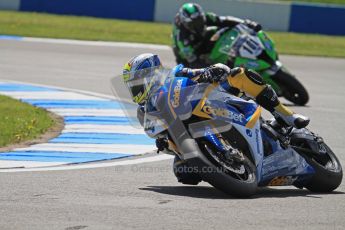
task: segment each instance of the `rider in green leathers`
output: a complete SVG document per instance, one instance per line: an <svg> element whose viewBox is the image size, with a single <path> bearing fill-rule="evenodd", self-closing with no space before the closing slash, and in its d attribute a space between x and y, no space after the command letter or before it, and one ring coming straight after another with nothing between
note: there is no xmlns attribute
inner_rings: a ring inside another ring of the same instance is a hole
<svg viewBox="0 0 345 230"><path fill-rule="evenodd" d="M214 64L207 61L207 57L213 46L211 45L209 40L217 29L226 27L230 28L235 26L240 23L244 23L249 27L256 31L261 30L261 25L256 22L247 19L243 20L239 18L228 16L219 16L210 12L204 12L200 5L193 3L186 3L183 4L175 17L175 21L173 27L172 40L173 38L173 49L177 63L182 64L187 67L196 68L206 67L207 65ZM226 63L231 67L233 67L231 63Z"/></svg>

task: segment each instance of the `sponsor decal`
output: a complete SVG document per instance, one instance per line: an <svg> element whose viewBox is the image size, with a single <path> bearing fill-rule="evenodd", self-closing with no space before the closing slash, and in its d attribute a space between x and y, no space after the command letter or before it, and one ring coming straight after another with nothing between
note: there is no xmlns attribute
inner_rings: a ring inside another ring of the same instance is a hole
<svg viewBox="0 0 345 230"><path fill-rule="evenodd" d="M211 114L216 116L229 118L232 120L243 123L244 116L242 114L238 114L231 111L227 110L223 108L215 108L207 105L202 108L203 112L210 115Z"/></svg>
<svg viewBox="0 0 345 230"><path fill-rule="evenodd" d="M252 131L249 129L248 130L247 128L246 133L249 137L252 137Z"/></svg>
<svg viewBox="0 0 345 230"><path fill-rule="evenodd" d="M273 48L270 43L269 41L265 41L264 44L267 49L271 51L273 50Z"/></svg>
<svg viewBox="0 0 345 230"><path fill-rule="evenodd" d="M178 80L177 81L175 88L174 86L173 95L172 106L173 108L177 108L180 104L180 97L181 89L183 81L184 80L180 79Z"/></svg>
<svg viewBox="0 0 345 230"><path fill-rule="evenodd" d="M259 129L255 129L256 141L257 145L257 149L258 153L260 153L260 149L259 138Z"/></svg>
<svg viewBox="0 0 345 230"><path fill-rule="evenodd" d="M249 61L246 66L249 68L258 68L259 66L259 64L257 62L253 61Z"/></svg>
<svg viewBox="0 0 345 230"><path fill-rule="evenodd" d="M269 186L284 186L293 184L296 181L297 177L295 176L283 176L279 177L276 177L271 180L268 185Z"/></svg>

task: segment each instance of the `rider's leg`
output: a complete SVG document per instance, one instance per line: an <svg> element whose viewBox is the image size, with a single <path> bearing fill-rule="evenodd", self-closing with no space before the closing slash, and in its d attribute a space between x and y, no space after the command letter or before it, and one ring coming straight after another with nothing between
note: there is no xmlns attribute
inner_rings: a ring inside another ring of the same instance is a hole
<svg viewBox="0 0 345 230"><path fill-rule="evenodd" d="M309 118L295 113L281 103L278 98L277 95L271 86L265 84L261 76L253 71L247 70L243 68L236 68L231 71L231 77L228 77L228 81L233 87L237 88L256 99L257 103L272 113L279 122L283 122L290 126L293 126L297 128L302 128L308 125L309 121Z"/></svg>

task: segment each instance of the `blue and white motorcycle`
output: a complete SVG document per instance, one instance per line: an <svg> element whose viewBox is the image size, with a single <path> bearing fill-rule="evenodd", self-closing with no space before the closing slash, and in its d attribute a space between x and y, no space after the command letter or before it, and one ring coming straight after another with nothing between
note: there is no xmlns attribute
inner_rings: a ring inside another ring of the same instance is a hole
<svg viewBox="0 0 345 230"><path fill-rule="evenodd" d="M153 138L163 137L168 138L170 153L176 155L180 162L188 166L178 173L182 182L185 177L187 182L192 178L200 178L226 193L240 197L247 197L256 193L257 187L290 185L300 188L306 188L313 192L331 192L339 186L342 180L342 167L334 153L321 137L306 128L302 129L283 127L274 120L265 120L261 115L261 108L252 100L247 100L231 95L223 90L218 84L196 84L188 78L174 77L174 71L161 70L156 75L156 80L148 80L148 85L151 89L149 102L143 107L138 110L138 117L144 127L146 133Z"/></svg>

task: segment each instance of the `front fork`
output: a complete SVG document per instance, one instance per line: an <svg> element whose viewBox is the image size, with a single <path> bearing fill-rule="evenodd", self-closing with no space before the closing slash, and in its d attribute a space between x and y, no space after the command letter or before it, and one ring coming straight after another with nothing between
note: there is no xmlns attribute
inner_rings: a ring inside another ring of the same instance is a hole
<svg viewBox="0 0 345 230"><path fill-rule="evenodd" d="M233 146L226 143L225 142L223 138L219 133L217 134L210 129L205 133L205 139L212 144L215 148L215 150L223 154L224 156L228 161L240 163L244 161L244 156L242 152L235 148Z"/></svg>
<svg viewBox="0 0 345 230"><path fill-rule="evenodd" d="M205 139L208 141L213 144L213 145L218 151L223 152L225 153L228 149L218 137L211 129L208 129L205 134Z"/></svg>

